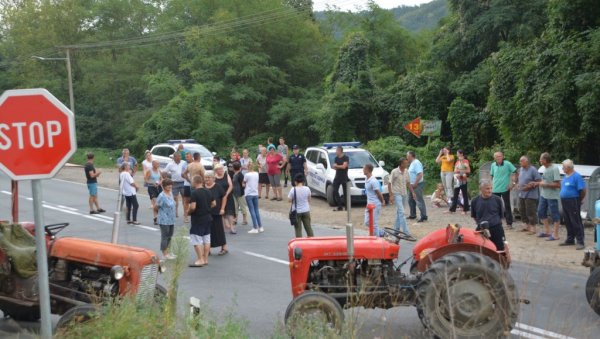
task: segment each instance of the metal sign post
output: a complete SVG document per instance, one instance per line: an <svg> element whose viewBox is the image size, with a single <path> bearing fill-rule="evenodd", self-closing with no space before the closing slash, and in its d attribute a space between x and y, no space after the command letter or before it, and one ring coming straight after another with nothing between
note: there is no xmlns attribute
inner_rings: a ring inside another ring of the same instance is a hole
<svg viewBox="0 0 600 339"><path fill-rule="evenodd" d="M35 230L35 238L37 246L36 253L40 305L41 325L41 338L47 339L52 338L52 331L50 315L50 300L47 259L46 246L42 200L43 202L41 180L36 179L32 181L32 188Z"/></svg>
<svg viewBox="0 0 600 339"><path fill-rule="evenodd" d="M120 182L118 195L117 200L117 207L115 213L114 211L113 220L113 225L111 241L114 245L118 242L118 238L120 230L121 215L122 205L122 194L123 184L124 183Z"/></svg>
<svg viewBox="0 0 600 339"><path fill-rule="evenodd" d="M14 180L11 180L12 210L12 223L17 225L18 221L18 197L19 199L18 192L18 181Z"/></svg>

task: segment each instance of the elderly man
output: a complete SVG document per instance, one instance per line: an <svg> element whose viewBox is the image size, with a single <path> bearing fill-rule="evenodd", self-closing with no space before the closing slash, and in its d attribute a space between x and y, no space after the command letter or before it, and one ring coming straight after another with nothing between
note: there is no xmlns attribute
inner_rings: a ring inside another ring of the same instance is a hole
<svg viewBox="0 0 600 339"><path fill-rule="evenodd" d="M552 163L552 159L549 153L546 152L541 154L540 159L541 166L544 166L545 170L542 176L542 180L536 183L540 190L540 197L538 209L538 216L543 222L545 234L550 234L547 239L549 241L559 240L558 230L559 230L560 221L559 204L561 181L559 167ZM550 232L548 213L548 208L550 211L550 216L553 222L554 226L552 234Z"/></svg>
<svg viewBox="0 0 600 339"><path fill-rule="evenodd" d="M494 154L494 161L492 164L490 173L493 179L492 182L492 193L502 198L504 205L504 214L506 219L507 227L512 230L513 218L510 200L510 192L515 185L515 175L516 167L509 161L504 159L504 154L499 151Z"/></svg>
<svg viewBox="0 0 600 339"><path fill-rule="evenodd" d="M411 191L409 195L409 204L410 214L408 219L416 219L416 207L418 206L422 217L416 222L424 222L428 220L426 208L423 196L424 180L424 172L422 163L417 159L414 151L407 151L407 159L409 163L408 171Z"/></svg>
<svg viewBox="0 0 600 339"><path fill-rule="evenodd" d="M584 243L584 230L580 212L581 212L581 205L586 193L585 183L581 175L574 170L573 160L567 159L562 162L564 175L561 185L560 195L567 232L567 239L559 246L564 246L575 245L575 239L577 242L576 250L581 250L585 248Z"/></svg>
<svg viewBox="0 0 600 339"><path fill-rule="evenodd" d="M173 161L168 164L165 168L164 171L170 178L173 182L172 194L176 203L176 217L179 217L178 209L179 203L179 196L182 195L183 197L184 189L184 179L183 174L187 166L186 162L182 160L181 155L178 151L173 154Z"/></svg>
<svg viewBox="0 0 600 339"><path fill-rule="evenodd" d="M501 198L496 195L492 194L492 184L488 181L485 180L481 182L479 187L480 195L474 198L471 203L471 216L476 222L478 231L482 222L488 222L490 235L490 240L495 244L498 251L503 251L504 247L505 235L501 220L503 213L503 203Z"/></svg>
<svg viewBox="0 0 600 339"><path fill-rule="evenodd" d="M526 156L522 156L520 159L520 167L517 173L519 204L519 210L524 227L521 231L526 232L532 235L536 233L537 215L537 203L539 196L537 185L541 178L536 168L530 164L530 159ZM542 238L550 236L542 231L538 236Z"/></svg>

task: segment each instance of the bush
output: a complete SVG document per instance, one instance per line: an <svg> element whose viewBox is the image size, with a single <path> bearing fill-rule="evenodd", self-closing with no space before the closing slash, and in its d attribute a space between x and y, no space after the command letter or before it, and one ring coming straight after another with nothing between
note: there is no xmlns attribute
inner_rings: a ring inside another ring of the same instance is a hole
<svg viewBox="0 0 600 339"><path fill-rule="evenodd" d="M121 150L114 150L106 148L78 148L74 155L72 157L69 162L80 165L84 165L87 161L87 153L94 153L94 163L95 167L104 168L111 167L115 166L117 158L121 155ZM136 159L140 159L137 156Z"/></svg>

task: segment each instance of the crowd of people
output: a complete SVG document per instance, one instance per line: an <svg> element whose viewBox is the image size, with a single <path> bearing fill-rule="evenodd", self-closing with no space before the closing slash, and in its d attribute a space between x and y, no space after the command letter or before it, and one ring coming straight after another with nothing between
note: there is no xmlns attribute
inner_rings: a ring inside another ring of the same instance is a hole
<svg viewBox="0 0 600 339"><path fill-rule="evenodd" d="M304 231L308 237L314 236L311 224L310 208L311 192L305 184L307 171L306 159L295 144L290 155L282 136L277 147L269 137L266 146L258 145L257 158L251 159L249 149L244 149L241 155L234 149L223 167L218 156L213 157L213 171L205 171L199 153L186 153L181 145L171 161L163 170L149 151L145 152L142 164L144 183L152 207L154 224L159 226L161 231L160 248L165 258L172 260L175 256L168 250L176 221L180 214L179 202L181 197L183 222L190 225L190 241L197 255L192 267L201 267L207 264L211 248L219 248L218 255L228 254L226 234L237 234L238 214L242 216L242 225L252 224L249 234L264 233L259 206L259 199L283 200L282 180L285 188L289 180L293 188L288 192L287 200L296 218L294 225L295 237L301 237ZM448 146L439 151L436 161L440 166L440 182L431 197L433 207L448 207L447 213L456 213L458 209L464 215L470 214L477 224L486 223L494 242L499 250L504 249L505 229L514 230L510 193L515 188L518 192L518 208L523 226L518 230L551 241L560 240L559 233L560 218L559 201L562 205L567 235L561 246L576 245L577 249L584 249L584 232L580 214L581 202L585 196L585 183L569 159L562 162L562 168L565 175L562 180L558 165L553 163L549 153L542 153L539 160L545 169L541 175L526 155L520 158L518 169L499 152L495 152L490 171L491 180L480 180L478 196L471 200L469 196L468 183L472 174L471 166L463 151L459 149L454 156ZM394 230L410 234L407 219L416 219L417 223L427 222L428 218L424 194L424 166L413 151L409 151L391 172L387 183L390 204L396 207ZM137 225L139 205L136 195L139 188L134 179L139 164L125 148L118 160L120 190L126 206L125 216L128 224ZM383 236L384 232L379 225L379 215L385 202L380 183L372 176L373 166L368 164L363 167L367 204L373 204L374 235ZM349 159L344 153L342 147L337 147L332 167L336 170L334 185L335 211L344 210ZM88 182L90 214L106 212L99 205L97 197L97 178L102 173L93 167L94 155L89 153L85 173ZM365 208L365 225L369 225L369 210ZM408 202L409 209L406 217L404 205ZM538 233L538 220L542 221L542 227ZM344 198L339 193L341 186ZM506 227L501 224L505 219Z"/></svg>
<svg viewBox="0 0 600 339"><path fill-rule="evenodd" d="M559 201L562 206L567 235L561 246L575 245L578 250L584 249L584 230L581 215L581 205L586 193L585 183L581 175L575 171L573 161L568 158L561 163L565 178L561 178L559 165L553 163L551 155L545 152L540 155L539 162L544 168L542 175L526 155L520 156L518 168L505 158L503 152L496 152L490 170L491 181L485 180L480 181L480 195L470 202L467 186L472 169L462 150L458 150L455 157L451 152L449 147L441 149L436 161L440 166L441 183L432 195L432 202L436 207L449 206L447 213L454 213L460 205L463 215L471 211L471 215L477 222L488 221L490 230L498 248L503 248L504 229L500 220L504 218L507 230L518 230L513 226L514 219L510 196L514 189L518 195L518 211L523 226L518 231L544 238L548 241L560 240L559 233L560 220ZM538 231L538 220L542 220L542 228ZM491 199L489 205L487 199ZM549 224L553 224L552 230Z"/></svg>
<svg viewBox="0 0 600 339"><path fill-rule="evenodd" d="M310 215L310 190L304 184L307 167L304 155L300 154L298 146L294 145L292 154L288 154L288 147L282 137L278 146L273 145L270 138L265 146L259 145L257 159L250 158L248 149L243 149L241 156L234 148L225 166L221 165L219 156L213 156L213 170L207 172L201 162L201 154L185 152L183 145L179 145L170 162L161 170L158 160L153 159L151 151L146 151L142 162L143 182L149 197L153 215L153 223L160 227L161 235L160 249L165 259L175 259L175 255L168 250L177 220L182 215L184 225L189 224L190 230L190 242L197 256L191 267L207 266L211 248L218 248L218 255L226 255L228 251L226 234L237 234L238 214L242 214L241 225L247 225L250 220L253 225L248 234L256 234L265 232L261 219L259 205L264 187L264 198L269 199L272 190L272 201L283 201L282 181L285 188L289 179L294 188L287 197L297 215L296 237L302 237L302 227L308 236L313 236ZM125 207L125 217L127 224L139 225L138 217L139 205L136 194L140 189L134 179L138 169L138 162L130 153L128 149L122 149L122 155L116 160L116 165L119 170L119 188ZM100 208L97 196L97 178L102 172L94 167L94 156L91 152L87 157L88 161L84 169L89 193L90 214L104 213L104 209Z"/></svg>

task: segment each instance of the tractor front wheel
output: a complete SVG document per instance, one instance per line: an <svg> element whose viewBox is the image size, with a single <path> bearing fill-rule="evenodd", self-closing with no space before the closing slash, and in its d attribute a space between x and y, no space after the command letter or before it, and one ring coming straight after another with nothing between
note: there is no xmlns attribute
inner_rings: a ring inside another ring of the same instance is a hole
<svg viewBox="0 0 600 339"><path fill-rule="evenodd" d="M417 311L425 328L437 337L469 338L491 338L508 337L516 322L518 314L518 296L514 282L506 270L502 268L498 262L486 256L477 253L467 252L457 252L443 257L434 262L425 272L417 288Z"/></svg>
<svg viewBox="0 0 600 339"><path fill-rule="evenodd" d="M303 325L307 325L314 321L318 324L322 324L329 328L334 330L340 334L344 320L344 316L342 308L338 302L333 298L325 293L308 291L293 299L286 309L285 316L285 323L289 330L293 333L298 330L302 330L299 327Z"/></svg>
<svg viewBox="0 0 600 339"><path fill-rule="evenodd" d="M57 323L56 327L56 331L63 330L70 326L74 326L81 323L85 322L93 318L98 311L97 307L91 304L86 304L73 307L63 314Z"/></svg>
<svg viewBox="0 0 600 339"><path fill-rule="evenodd" d="M595 267L592 271L586 283L586 297L589 304L592 309L600 316L600 267Z"/></svg>

